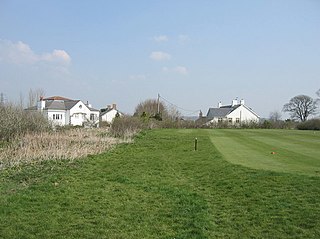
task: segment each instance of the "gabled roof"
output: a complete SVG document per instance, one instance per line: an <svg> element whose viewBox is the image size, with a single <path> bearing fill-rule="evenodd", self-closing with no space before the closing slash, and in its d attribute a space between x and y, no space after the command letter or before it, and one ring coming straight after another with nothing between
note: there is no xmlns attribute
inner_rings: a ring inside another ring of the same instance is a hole
<svg viewBox="0 0 320 239"><path fill-rule="evenodd" d="M69 110L81 100L45 100L45 109L50 109L65 110Z"/></svg>
<svg viewBox="0 0 320 239"><path fill-rule="evenodd" d="M90 111L98 111L99 113L99 110L88 106L88 105L84 103L80 100L72 100L64 97L58 96L54 96L50 97L44 98L41 99L45 102L45 106L44 109L47 110L69 110L73 108L77 103L81 101ZM37 110L38 108L37 106L33 106L26 109L27 110Z"/></svg>
<svg viewBox="0 0 320 239"><path fill-rule="evenodd" d="M216 118L221 118L225 117L233 111L239 107L241 106L239 105L234 105L236 106L228 105L227 106L223 106L219 108L209 108L207 115L207 118L211 118L209 119Z"/></svg>
<svg viewBox="0 0 320 239"><path fill-rule="evenodd" d="M100 116L102 116L112 111L113 110L117 111L119 114L123 114L118 110L113 108L109 108L107 109L100 114Z"/></svg>
<svg viewBox="0 0 320 239"><path fill-rule="evenodd" d="M87 106L88 107L90 111L98 111L99 113L99 110L91 107Z"/></svg>
<svg viewBox="0 0 320 239"><path fill-rule="evenodd" d="M219 118L223 118L225 117L241 106L242 106L245 108L257 117L259 118L261 117L250 108L245 105L237 104L239 105L233 105L235 106L230 105L222 106L219 108L209 108L206 118L208 119Z"/></svg>

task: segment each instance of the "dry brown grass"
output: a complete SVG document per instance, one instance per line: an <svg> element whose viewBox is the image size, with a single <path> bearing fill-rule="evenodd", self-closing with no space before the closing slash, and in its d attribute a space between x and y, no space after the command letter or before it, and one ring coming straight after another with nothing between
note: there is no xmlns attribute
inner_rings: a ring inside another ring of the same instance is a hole
<svg viewBox="0 0 320 239"><path fill-rule="evenodd" d="M76 129L66 130L62 131L35 133L29 133L20 138L15 140L8 144L0 147L0 169L2 168L19 165L23 163L32 163L45 160L68 159L74 159L84 157L91 154L99 154L111 148L117 144L125 141L108 136L106 129L87 129L80 128ZM130 139L125 139L127 143Z"/></svg>

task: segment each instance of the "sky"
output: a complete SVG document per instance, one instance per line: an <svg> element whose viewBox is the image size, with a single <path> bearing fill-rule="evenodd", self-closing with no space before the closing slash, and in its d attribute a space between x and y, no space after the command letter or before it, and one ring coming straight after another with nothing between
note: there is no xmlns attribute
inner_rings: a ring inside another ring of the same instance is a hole
<svg viewBox="0 0 320 239"><path fill-rule="evenodd" d="M250 107L262 117L268 118L271 112L282 110L283 105L296 95L304 94L316 98L315 92L320 88L320 1L316 0L157 0L97 0L93 1L65 0L46 1L40 0L0 0L0 90L8 101L17 101L21 98L27 101L29 89L42 89L47 97L57 95L90 102L94 108L100 109L109 104L116 103L120 111L130 114L134 112L136 105L144 100L160 96L178 107L182 115L197 115L200 109L205 115L210 107L217 107L219 100L224 104L230 104L233 98L244 99L246 105Z"/></svg>

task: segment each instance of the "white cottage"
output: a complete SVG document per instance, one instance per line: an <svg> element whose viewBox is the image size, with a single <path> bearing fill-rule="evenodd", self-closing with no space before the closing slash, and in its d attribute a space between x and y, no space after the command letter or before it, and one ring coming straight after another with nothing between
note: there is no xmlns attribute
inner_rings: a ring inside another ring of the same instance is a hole
<svg viewBox="0 0 320 239"><path fill-rule="evenodd" d="M209 109L207 114L206 119L207 124L214 123L219 123L226 122L230 124L237 124L255 122L259 122L260 118L258 114L253 111L250 107L246 106L243 99L238 103L238 100L233 100L231 105L224 105L223 106L221 102L218 103L218 107L216 108L211 108Z"/></svg>
<svg viewBox="0 0 320 239"><path fill-rule="evenodd" d="M93 126L98 126L99 122L99 110L92 108L90 104L86 104L79 100L73 100L66 98L58 96L54 96L46 98L41 97L36 106L28 108L27 110L36 110L42 112L44 116L48 118L48 120L52 122L53 125L57 125L64 126L68 125L77 126L84 126L88 125Z"/></svg>
<svg viewBox="0 0 320 239"><path fill-rule="evenodd" d="M108 122L106 123L111 124L114 119L117 115L120 116L124 115L117 109L117 108L116 104L111 104L113 105L108 105L107 107L100 110L100 121L104 122Z"/></svg>

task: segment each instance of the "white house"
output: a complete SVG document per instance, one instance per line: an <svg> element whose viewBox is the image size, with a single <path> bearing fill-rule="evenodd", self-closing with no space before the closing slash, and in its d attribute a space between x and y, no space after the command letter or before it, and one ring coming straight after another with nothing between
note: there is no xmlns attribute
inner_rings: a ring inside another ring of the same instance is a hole
<svg viewBox="0 0 320 239"><path fill-rule="evenodd" d="M109 123L110 125L114 119L117 115L120 116L124 115L118 110L117 109L116 104L111 104L113 105L109 105L105 108L100 110L100 121Z"/></svg>
<svg viewBox="0 0 320 239"><path fill-rule="evenodd" d="M54 97L45 98L41 97L36 106L25 109L28 110L36 110L42 112L45 117L55 125L65 126L67 125L78 126L82 126L91 125L98 126L99 120L99 110L92 108L90 104L86 104L79 100L73 100L66 98L58 96L52 96Z"/></svg>
<svg viewBox="0 0 320 239"><path fill-rule="evenodd" d="M238 102L238 100L232 100L232 101L231 105L224 105L223 106L221 102L218 103L218 107L216 108L209 108L208 112L206 116L206 124L217 123L226 122L230 124L237 124L255 122L259 122L260 118L258 114L253 111L250 107L246 106L243 99Z"/></svg>

